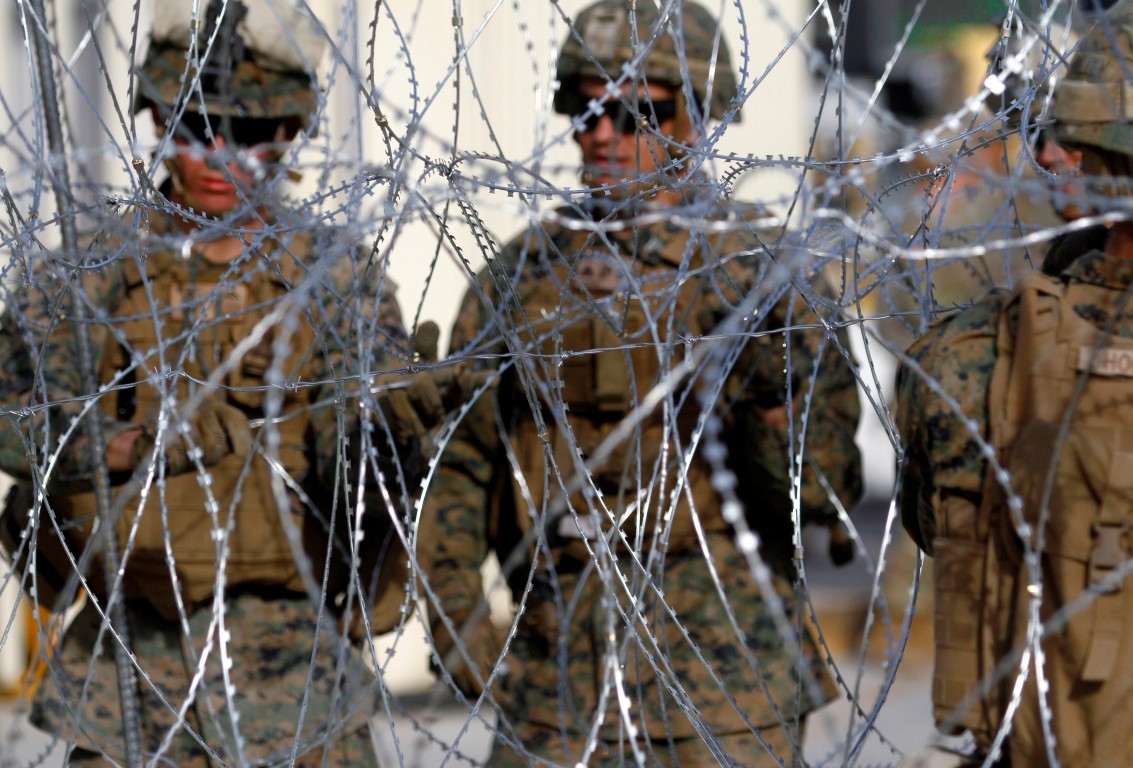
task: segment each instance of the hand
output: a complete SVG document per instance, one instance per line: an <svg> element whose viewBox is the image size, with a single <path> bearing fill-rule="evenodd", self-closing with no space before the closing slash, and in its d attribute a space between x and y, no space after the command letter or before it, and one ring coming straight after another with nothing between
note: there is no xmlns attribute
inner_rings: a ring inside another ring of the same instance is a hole
<svg viewBox="0 0 1133 768"><path fill-rule="evenodd" d="M395 441L403 446L423 437L443 420L445 413L462 405L474 391L486 381L491 372L474 372L466 361L449 365L427 368L416 372L382 377L375 388L382 410L386 413ZM415 336L415 359L425 363L437 363L439 331L435 322L427 321L420 324Z"/></svg>
<svg viewBox="0 0 1133 768"><path fill-rule="evenodd" d="M499 661L504 643L503 632L484 617L474 625L468 626L463 622L454 619L453 626L461 635L464 654L454 646L446 629L440 626L434 634L437 655L441 658L442 669L450 674L455 684L466 696L478 697ZM465 661L465 656L478 668L479 680ZM497 671L497 680L505 670Z"/></svg>
<svg viewBox="0 0 1133 768"><path fill-rule="evenodd" d="M231 453L244 458L250 454L252 441L247 417L239 409L217 400L207 399L184 419L187 429L187 433L178 428L174 420L168 425L164 436L163 455L167 475L178 475L193 471L196 467L190 456L193 448L200 449L200 463L206 467L214 466ZM133 445L134 465L138 466L149 460L155 448L158 413L150 414ZM176 420L177 414L171 413L169 418Z"/></svg>

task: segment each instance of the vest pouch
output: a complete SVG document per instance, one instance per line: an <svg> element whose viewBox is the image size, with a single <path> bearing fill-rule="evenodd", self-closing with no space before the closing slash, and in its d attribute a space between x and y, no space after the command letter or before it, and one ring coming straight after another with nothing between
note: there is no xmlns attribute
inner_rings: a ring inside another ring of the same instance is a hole
<svg viewBox="0 0 1133 768"><path fill-rule="evenodd" d="M640 393L648 391L652 377L644 381L638 377L647 372L631 368L631 351L622 347L624 341L602 317L591 317L595 368L592 398L598 411L604 414L626 415L638 402Z"/></svg>
<svg viewBox="0 0 1133 768"><path fill-rule="evenodd" d="M560 359L560 363L555 366L554 374L561 383L562 401L573 411L581 414L592 413L597 407L594 384L596 376L595 369L595 356L589 352L593 349L593 340L591 328L591 317L581 317L561 328L562 351L572 353ZM544 354L553 355L559 352L551 343L544 343Z"/></svg>
<svg viewBox="0 0 1133 768"><path fill-rule="evenodd" d="M1021 503L1017 513L1008 505L994 471L985 472L984 513L998 521L1003 579L1014 578L1011 599L1002 601L1010 620L999 639L998 659L1010 658L1032 638L1028 630L1035 599L1040 600L1039 620L1049 625L1042 640L1043 682L1031 667L1006 745L1013 765L1047 763L1047 725L1053 737L1055 758L1063 765L1118 765L1133 744L1128 727L1133 679L1124 663L1133 648L1133 599L1128 578L1105 589L1097 586L1130 559L1133 500L1133 378L1127 361L1133 359L1133 341L1117 334L1106 334L1076 311L1087 306L1095 317L1124 313L1120 292L1106 287L1028 274L1000 318L996 344L1000 354L993 372L988 402L992 442L1010 479L1010 489ZM1018 677L1010 672L1000 682L994 703L1003 717ZM1037 586L1026 553L1036 553L1041 571ZM1020 531L1018 514L1028 526Z"/></svg>
<svg viewBox="0 0 1133 768"><path fill-rule="evenodd" d="M982 644L980 614L985 595L984 571L987 542L937 536L933 542L934 616L935 658L932 694L935 721L945 727L952 736L967 728L976 733L990 731L985 700L978 692L983 666L980 651Z"/></svg>
<svg viewBox="0 0 1133 768"><path fill-rule="evenodd" d="M226 588L255 584L298 588L298 573L271 492L269 470L262 459L256 458L248 472L243 459L232 454L206 470L207 481L194 472L166 478L164 492L155 484L149 491L145 507L139 510L132 499L117 522L116 535L120 558L126 561L124 584L127 597L144 597L164 616L177 616L173 582L166 554L167 540L179 589L187 609L192 610L210 599L215 591L219 567L224 563ZM68 519L95 519L96 509L93 492L58 498L57 507ZM206 513L212 503L205 486L219 505L215 516ZM229 531L233 500L239 500L239 511ZM91 535L92 526L84 526L80 544ZM129 535L137 524L132 543Z"/></svg>
<svg viewBox="0 0 1133 768"><path fill-rule="evenodd" d="M1073 424L1060 443L1059 426L1038 420L1027 423L1014 447L1011 463L1016 490L1025 500L1026 519L1036 531L1041 523L1045 533L1042 545L1044 588L1051 598L1044 601L1044 620L1054 613L1052 608L1070 603L1092 584L1101 581L1130 557L1130 512L1133 508L1133 453L1122 449L1120 427ZM1107 679L1114 666L1124 623L1118 603L1113 603L1113 593L1128 586L1130 578L1093 598L1091 606L1070 615L1063 628L1046 642L1060 656L1060 664L1083 680L1099 682ZM1049 502L1043 515L1042 496L1050 470L1054 475Z"/></svg>

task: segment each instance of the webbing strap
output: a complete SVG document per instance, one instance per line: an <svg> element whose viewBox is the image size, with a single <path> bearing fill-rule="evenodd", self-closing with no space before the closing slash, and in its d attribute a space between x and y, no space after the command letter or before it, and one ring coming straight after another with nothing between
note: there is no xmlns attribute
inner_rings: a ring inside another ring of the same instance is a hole
<svg viewBox="0 0 1133 768"><path fill-rule="evenodd" d="M1121 602L1120 583L1095 597L1092 609L1092 630L1081 675L1084 681L1104 681L1110 677L1119 652L1124 619ZM1088 568L1088 583L1092 585L1106 578L1112 570L1121 566L1129 557L1124 547L1129 511L1123 504L1115 503L1108 493L1101 505L1093 528L1095 537ZM1109 479L1111 486L1123 482L1121 478L1129 478L1133 472L1133 453L1118 450L1112 462Z"/></svg>

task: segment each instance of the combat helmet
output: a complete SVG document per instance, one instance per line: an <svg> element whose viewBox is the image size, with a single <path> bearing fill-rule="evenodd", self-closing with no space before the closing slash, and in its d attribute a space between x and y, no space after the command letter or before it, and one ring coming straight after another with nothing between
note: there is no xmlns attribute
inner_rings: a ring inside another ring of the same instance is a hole
<svg viewBox="0 0 1133 768"><path fill-rule="evenodd" d="M1082 40L1078 50L1071 59L1066 77L1056 87L1052 103L1055 139L1066 147L1091 148L1133 157L1133 0L1122 0L1109 11Z"/></svg>
<svg viewBox="0 0 1133 768"><path fill-rule="evenodd" d="M1002 114L1010 127L1026 131L1047 112L1054 87L1062 78L1066 70L1068 52L1074 49L1080 39L1082 31L1080 23L1051 22L1043 27L1019 12L998 20L995 25L1001 32L987 55L990 71L1001 75L1004 91L998 98L989 98L989 105ZM1008 61L1015 63L1012 67L1005 66Z"/></svg>
<svg viewBox="0 0 1133 768"><path fill-rule="evenodd" d="M323 53L323 39L311 16L289 0L211 0L205 11L194 20L190 14L191 4L180 0L155 3L153 30L148 54L137 72L138 90L134 105L135 112L155 104L167 112L184 105L186 113L199 112L215 118L296 119L307 128L318 104L313 74Z"/></svg>
<svg viewBox="0 0 1133 768"><path fill-rule="evenodd" d="M679 88L684 85L686 71L699 104L711 117L721 120L736 99L737 83L728 48L720 33L717 21L705 8L693 2L678 3L671 14L662 15L651 0L601 0L582 11L574 21L558 57L556 77L560 84L554 98L554 108L559 114L575 115L585 106L578 103L577 81L583 77L619 78L626 64L638 63L637 75L645 80L667 83ZM682 39L679 44L674 35L679 13ZM741 121L738 107L731 118L735 122ZM631 13L636 24L636 34L631 22Z"/></svg>

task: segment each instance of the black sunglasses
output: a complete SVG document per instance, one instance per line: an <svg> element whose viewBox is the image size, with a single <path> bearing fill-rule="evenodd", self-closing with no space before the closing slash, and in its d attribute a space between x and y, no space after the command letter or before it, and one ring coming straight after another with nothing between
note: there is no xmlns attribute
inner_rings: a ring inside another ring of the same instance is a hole
<svg viewBox="0 0 1133 768"><path fill-rule="evenodd" d="M617 132L625 136L633 135L639 130L643 130L650 126L659 127L665 122L674 118L677 111L677 103L675 99L661 99L647 100L643 99L639 102L640 112L635 112L620 101L606 104L604 113L599 114L587 113L581 109L576 120L584 126L583 132L589 132L596 129L602 117L609 115Z"/></svg>
<svg viewBox="0 0 1133 768"><path fill-rule="evenodd" d="M273 142L277 139L280 124L280 120L273 118L248 118L213 116L207 122L214 136L223 136L226 143L245 148ZM210 144L211 140L206 130L206 119L198 113L185 112L174 129L174 135L183 137L188 136L203 144Z"/></svg>

